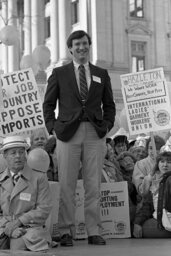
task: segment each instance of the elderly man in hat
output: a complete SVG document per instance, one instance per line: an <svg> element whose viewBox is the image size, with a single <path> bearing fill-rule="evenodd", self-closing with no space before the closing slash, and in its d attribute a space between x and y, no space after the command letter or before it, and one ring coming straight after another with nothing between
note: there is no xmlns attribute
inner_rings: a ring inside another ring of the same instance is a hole
<svg viewBox="0 0 171 256"><path fill-rule="evenodd" d="M45 226L45 222L48 217L52 207L51 195L46 173L31 169L26 162L26 150L28 149L28 145L22 137L18 136L12 136L4 139L1 150L8 166L4 172L0 174L0 198L2 214L0 218L0 229L1 233L6 234L9 238L9 247L6 249L19 250L27 250L36 251L47 250L48 246L51 241L51 238L49 233Z"/></svg>

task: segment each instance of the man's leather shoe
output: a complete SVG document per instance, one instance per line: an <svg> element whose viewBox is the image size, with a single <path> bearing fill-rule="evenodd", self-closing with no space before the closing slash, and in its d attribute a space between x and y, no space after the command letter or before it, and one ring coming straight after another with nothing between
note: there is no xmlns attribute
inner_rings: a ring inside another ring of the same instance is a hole
<svg viewBox="0 0 171 256"><path fill-rule="evenodd" d="M88 244L97 245L105 245L106 243L106 242L102 237L98 235L93 235L95 236L89 236L88 239Z"/></svg>
<svg viewBox="0 0 171 256"><path fill-rule="evenodd" d="M71 235L67 234L66 234L62 235L62 236L60 240L60 245L63 246L67 247L68 246L73 246L73 243Z"/></svg>

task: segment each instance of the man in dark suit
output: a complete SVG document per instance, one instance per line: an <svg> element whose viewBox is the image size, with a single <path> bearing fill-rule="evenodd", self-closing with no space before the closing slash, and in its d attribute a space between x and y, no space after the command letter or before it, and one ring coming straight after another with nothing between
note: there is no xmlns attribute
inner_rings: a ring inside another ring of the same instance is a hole
<svg viewBox="0 0 171 256"><path fill-rule="evenodd" d="M105 149L105 136L113 126L115 117L115 107L110 80L107 70L101 68L93 65L89 61L89 54L91 42L91 37L85 32L80 30L74 32L68 37L67 44L73 59L71 63L54 69L48 80L48 84L43 105L44 118L47 129L50 134L56 133L57 139L57 155L59 171L59 179L61 190L60 194L59 217L59 226L61 234L61 246L73 246L72 236L74 232L75 215L74 214L74 202L78 173L80 169L80 162L82 169L82 175L84 183L85 195L85 220L88 236L88 244L104 245L105 241L100 235L100 193L101 173L104 159ZM58 116L55 120L55 111L58 101Z"/></svg>

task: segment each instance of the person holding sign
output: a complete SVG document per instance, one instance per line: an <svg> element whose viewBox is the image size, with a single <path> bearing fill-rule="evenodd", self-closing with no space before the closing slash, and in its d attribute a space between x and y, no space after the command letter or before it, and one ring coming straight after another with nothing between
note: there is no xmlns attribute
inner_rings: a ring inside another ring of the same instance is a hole
<svg viewBox="0 0 171 256"><path fill-rule="evenodd" d="M139 238L143 237L144 238L171 238L171 229L168 231L166 226L164 229L163 208L167 211L168 219L171 214L171 205L170 201L171 195L171 152L164 151L158 155L154 169L154 173L148 193L144 196L143 201L141 208L137 211L134 222L134 232L133 230L134 237ZM169 225L171 227L171 221Z"/></svg>
<svg viewBox="0 0 171 256"><path fill-rule="evenodd" d="M152 171L154 167L155 163L155 156L153 150L152 142L151 137L147 140L146 147L146 149L148 153L148 156L145 158L141 160L136 162L133 173L133 183L135 184L138 194L142 196L146 194L148 191L151 184L152 175ZM163 138L157 135L155 135L154 138L154 140L156 148L156 153L159 154L160 150L160 149L164 144L165 146L165 142Z"/></svg>
<svg viewBox="0 0 171 256"><path fill-rule="evenodd" d="M88 236L88 244L104 245L105 241L100 235L99 228L101 227L100 214L100 194L101 172L103 167L105 147L105 136L113 126L115 117L115 106L110 79L107 70L95 66L89 62L89 56L91 41L90 37L85 31L79 30L73 32L68 38L67 45L72 56L73 61L63 66L55 68L48 80L48 84L44 99L43 108L45 122L48 132L51 134L55 133L57 137L57 156L60 186L61 190L59 208L59 226L62 237L60 242L61 246L72 246L75 227L74 198L78 174L80 167L80 160L82 163L82 174L84 182L85 196L85 219ZM58 102L58 116L55 120L55 110Z"/></svg>
<svg viewBox="0 0 171 256"><path fill-rule="evenodd" d="M129 151L133 154L136 160L137 161L141 160L147 157L148 153L147 155L146 144L146 140L148 140L142 137L137 137L134 143L134 146L130 147L129 146Z"/></svg>
<svg viewBox="0 0 171 256"><path fill-rule="evenodd" d="M0 238L7 235L9 242L9 244L6 249L17 250L23 250L38 251L47 250L51 241L50 233L45 226L45 223L49 215L52 208L52 201L50 187L45 173L29 168L26 162L26 152L29 146L21 136L11 136L4 139L1 149L8 166L4 172L0 174L0 197L1 205L0 228Z"/></svg>

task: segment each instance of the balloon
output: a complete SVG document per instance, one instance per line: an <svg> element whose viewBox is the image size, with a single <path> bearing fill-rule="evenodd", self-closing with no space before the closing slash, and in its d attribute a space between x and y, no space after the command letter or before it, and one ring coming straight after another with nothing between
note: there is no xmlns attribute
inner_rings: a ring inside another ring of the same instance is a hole
<svg viewBox="0 0 171 256"><path fill-rule="evenodd" d="M36 47L33 51L32 56L34 61L38 66L40 69L41 70L45 70L50 64L50 52L49 48L43 45L40 45Z"/></svg>
<svg viewBox="0 0 171 256"><path fill-rule="evenodd" d="M17 41L19 38L19 34L16 27L12 25L7 25L1 29L0 32L0 40L1 40L3 44L10 46L10 45L14 45Z"/></svg>
<svg viewBox="0 0 171 256"><path fill-rule="evenodd" d="M123 108L120 114L120 127L122 127L126 130L125 131L129 132L128 124L127 119L125 108Z"/></svg>
<svg viewBox="0 0 171 256"><path fill-rule="evenodd" d="M35 76L38 72L38 67L34 61L31 55L26 55L22 56L20 63L20 68L23 69L32 68L34 74Z"/></svg>
<svg viewBox="0 0 171 256"><path fill-rule="evenodd" d="M30 168L38 171L47 172L48 168L49 168L50 160L48 153L43 149L41 148L36 148L32 150L31 150L28 155L27 158L27 163Z"/></svg>

